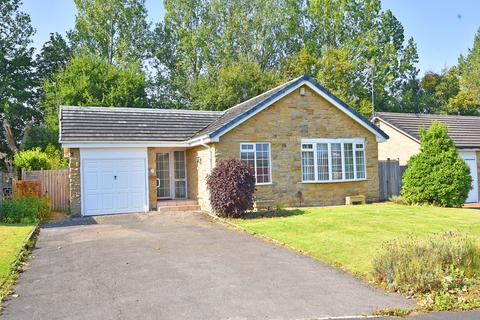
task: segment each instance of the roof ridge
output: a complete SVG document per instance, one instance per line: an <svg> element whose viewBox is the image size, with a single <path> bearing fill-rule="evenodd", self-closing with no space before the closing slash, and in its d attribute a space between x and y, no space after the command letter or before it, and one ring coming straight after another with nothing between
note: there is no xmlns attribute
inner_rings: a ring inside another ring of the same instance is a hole
<svg viewBox="0 0 480 320"><path fill-rule="evenodd" d="M420 113L416 113L396 112L376 112L377 116L382 114L401 115L407 115L425 117L448 117L452 118L465 117L476 118L480 118L480 116L472 115L450 115L446 114Z"/></svg>
<svg viewBox="0 0 480 320"><path fill-rule="evenodd" d="M224 111L203 110L189 109L178 109L156 108L148 108L126 107L111 107L89 106L67 106L63 105L59 107L62 110L70 110L93 111L106 111L110 112L117 111L133 112L140 111L163 112L170 113L180 112L185 113L202 114L212 114L221 115L225 113Z"/></svg>
<svg viewBox="0 0 480 320"><path fill-rule="evenodd" d="M298 77L283 83L262 93L250 98L247 100L241 102L229 108L224 111L226 113L232 109L237 107L238 106L245 104L261 96L266 95L271 92L280 88L281 87L286 86L291 83L296 81L306 76L304 75Z"/></svg>

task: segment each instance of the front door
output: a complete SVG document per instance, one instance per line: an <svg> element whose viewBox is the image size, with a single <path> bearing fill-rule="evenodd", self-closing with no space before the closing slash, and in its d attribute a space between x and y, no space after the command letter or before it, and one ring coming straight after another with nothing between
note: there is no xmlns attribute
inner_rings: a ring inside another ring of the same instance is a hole
<svg viewBox="0 0 480 320"><path fill-rule="evenodd" d="M186 158L185 151L173 151L167 152L157 153L156 157L157 173L157 199L183 199L187 197L186 168Z"/></svg>

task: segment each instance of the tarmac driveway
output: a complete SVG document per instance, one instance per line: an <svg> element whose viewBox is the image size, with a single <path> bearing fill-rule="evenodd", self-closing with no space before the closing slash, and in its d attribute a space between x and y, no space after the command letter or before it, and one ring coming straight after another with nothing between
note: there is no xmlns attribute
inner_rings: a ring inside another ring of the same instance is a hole
<svg viewBox="0 0 480 320"><path fill-rule="evenodd" d="M22 274L14 289L18 296L7 301L2 318L10 319L307 319L334 316L350 316L370 313L379 308L409 306L413 303L399 296L373 289L349 275L287 249L227 228L199 213L168 214L151 213L109 216L76 220L72 223L45 226L42 230L26 272Z"/></svg>

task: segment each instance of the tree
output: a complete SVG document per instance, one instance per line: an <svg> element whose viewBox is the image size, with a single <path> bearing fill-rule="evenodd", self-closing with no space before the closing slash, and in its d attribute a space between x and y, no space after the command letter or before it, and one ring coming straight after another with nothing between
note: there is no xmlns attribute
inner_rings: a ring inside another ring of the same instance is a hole
<svg viewBox="0 0 480 320"><path fill-rule="evenodd" d="M137 63L146 57L148 46L147 42L149 37L149 24L147 21L147 12L145 6L145 0L74 0L78 12L76 17L74 30L69 33L69 37L73 44L74 48L82 53L87 53L105 59L109 64L137 62Z"/></svg>
<svg viewBox="0 0 480 320"><path fill-rule="evenodd" d="M420 139L421 145L419 154L412 156L408 162L408 167L404 174L403 178L402 195L407 202L418 204L430 204L449 207L453 206L458 207L462 206L467 198L472 185L472 179L469 168L456 151L454 142L448 135L448 130L446 126L438 122L434 121L429 129L421 131Z"/></svg>
<svg viewBox="0 0 480 320"><path fill-rule="evenodd" d="M457 113L478 115L480 110L480 28L476 34L474 41L473 48L469 52L466 57L460 56L458 65L460 81L459 82L460 90L457 95L450 102L450 107L451 113L457 112Z"/></svg>
<svg viewBox="0 0 480 320"><path fill-rule="evenodd" d="M470 92L476 99L480 100L480 27L476 34L474 41L473 47L469 51L466 57L460 56L459 61L459 65L461 80L461 85L462 91L466 92Z"/></svg>
<svg viewBox="0 0 480 320"><path fill-rule="evenodd" d="M130 63L124 66L117 66L109 64L103 59L87 55L82 56L74 57L66 67L59 73L55 75L51 81L46 81L44 85L45 97L43 103L46 109L47 115L47 122L52 130L57 130L58 122L58 109L60 105L91 106L120 107L145 107L147 102L146 97L146 85L145 74L136 63Z"/></svg>
<svg viewBox="0 0 480 320"><path fill-rule="evenodd" d="M412 38L405 42L403 26L390 11L381 11L380 0L314 0L310 1L278 0L255 1L251 0L228 1L224 0L169 0L165 2L165 21L155 27L152 53L155 57L157 74L155 91L168 98L162 100L161 104L176 107L180 105L189 106L206 105L204 101L209 101L208 107L217 110L225 108L227 104L217 105L223 101L217 98L219 77L226 69L247 63L255 64L264 73L278 73L280 79L294 78L308 72L316 76L320 82L365 114L371 114L371 76L369 64L374 66L373 75L376 109L398 111L402 87L418 74L418 70L415 66L418 60L416 46ZM200 86L204 92L195 91Z"/></svg>
<svg viewBox="0 0 480 320"><path fill-rule="evenodd" d="M262 72L260 66L256 63L243 60L238 63L233 65L223 67L218 70L218 74L201 76L197 81L192 83L192 108L197 109L207 109L224 110L248 99L253 96L258 95L276 86L281 82L278 73L271 71Z"/></svg>
<svg viewBox="0 0 480 320"><path fill-rule="evenodd" d="M37 83L33 68L31 38L34 33L29 16L19 10L20 4L20 0L2 0L0 4L0 104L0 121L3 125L7 125L11 133L11 139L15 145L22 139L26 125L32 121L32 117L36 122L40 117L40 113L36 106L32 104L34 100L35 87ZM0 129L0 154L4 160L10 157L13 151L8 147L6 133L2 125Z"/></svg>
<svg viewBox="0 0 480 320"><path fill-rule="evenodd" d="M37 54L36 59L36 65L38 78L41 79L42 83L47 80L52 80L52 76L62 69L67 65L70 60L72 56L72 50L70 46L64 38L60 34L56 33L51 33L49 39L42 47L39 54Z"/></svg>
<svg viewBox="0 0 480 320"><path fill-rule="evenodd" d="M219 92L215 87L219 81L218 77L227 69L235 68L234 66L250 64L258 66L262 72L269 73L278 72L284 59L299 50L301 42L302 2L287 0L270 0L266 1L242 0L237 1L215 0L203 1L169 0L164 2L166 13L163 23L157 25L154 32L155 45L152 47L157 69L156 90L167 96L169 101L163 101L162 105L176 106L180 105L193 106L204 105L204 100L219 101L216 97L207 98L195 90L199 87L206 88L208 80L212 85L205 90L215 95ZM221 105L211 105L208 107L216 110L225 108L226 104ZM247 86L256 86L252 83Z"/></svg>

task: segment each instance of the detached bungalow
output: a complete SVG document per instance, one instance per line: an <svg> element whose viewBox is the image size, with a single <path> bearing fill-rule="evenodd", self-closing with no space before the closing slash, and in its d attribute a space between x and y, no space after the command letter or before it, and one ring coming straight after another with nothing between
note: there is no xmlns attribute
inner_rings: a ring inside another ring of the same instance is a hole
<svg viewBox="0 0 480 320"><path fill-rule="evenodd" d="M378 143L389 138L383 131L325 89L308 75L304 75L222 112L125 108L75 107L62 107L60 111L60 141L70 159L71 209L73 214L94 215L155 210L171 205L189 209L209 210L209 197L205 179L216 163L224 159L237 158L250 164L255 171L256 181L256 206L273 206L278 203L287 206L314 206L343 204L348 195L365 195L368 201L376 201L378 197Z"/></svg>
<svg viewBox="0 0 480 320"><path fill-rule="evenodd" d="M419 133L421 127L428 129L432 122L435 120L444 124L448 127L449 135L453 140L456 146L457 151L470 168L471 173L473 180L473 187L469 194L466 202L478 202L479 198L479 179L478 174L480 171L477 160L480 155L480 117L476 116L439 115L429 114L395 113L379 112L372 120L376 125L389 135L389 140L383 143L379 144L379 160L395 159L399 159L400 165L406 165L411 156L418 153L420 149Z"/></svg>

